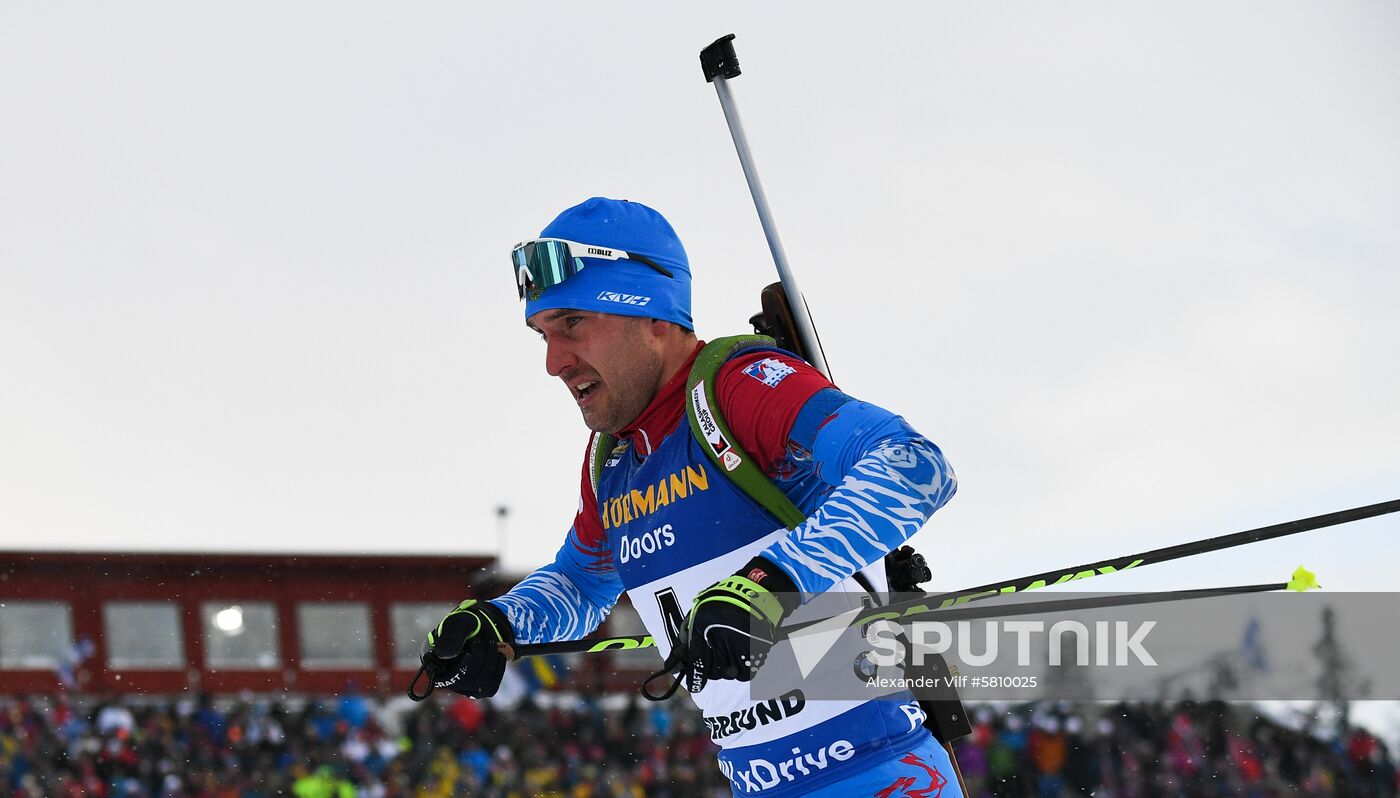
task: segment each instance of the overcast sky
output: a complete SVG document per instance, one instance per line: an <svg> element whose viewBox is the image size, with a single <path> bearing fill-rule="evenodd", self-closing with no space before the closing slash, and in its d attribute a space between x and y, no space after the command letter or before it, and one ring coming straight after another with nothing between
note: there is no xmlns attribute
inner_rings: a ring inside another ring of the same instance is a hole
<svg viewBox="0 0 1400 798"><path fill-rule="evenodd" d="M522 571L550 559L573 515L586 433L566 390L543 372L543 344L525 329L507 265L508 248L591 194L640 200L666 213L686 243L695 272L695 318L702 338L742 332L773 269L715 94L699 74L698 49L733 31L745 75L732 83L780 230L817 320L837 382L848 392L898 411L943 448L960 477L960 493L917 538L942 590L1400 497L1400 7L1393 3L931 4L712 4L686 11L659 4L63 3L0 3L0 548L492 554L497 548L496 506L509 506L505 563ZM1095 589L1150 589L1276 581L1306 563L1328 589L1393 590L1400 518L1393 516L1097 581Z"/></svg>

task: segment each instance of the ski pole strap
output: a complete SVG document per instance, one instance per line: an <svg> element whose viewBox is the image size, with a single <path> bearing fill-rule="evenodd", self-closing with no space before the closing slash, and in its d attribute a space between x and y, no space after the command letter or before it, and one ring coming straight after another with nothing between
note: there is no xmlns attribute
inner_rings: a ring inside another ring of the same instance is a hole
<svg viewBox="0 0 1400 798"><path fill-rule="evenodd" d="M688 659L686 645L682 642L678 642L673 648L663 663L662 669L652 674L642 683L640 691L644 698L650 701L665 701L675 694L683 681ZM664 692L653 694L650 689L651 682L669 676L675 676Z"/></svg>
<svg viewBox="0 0 1400 798"><path fill-rule="evenodd" d="M734 357L754 349L777 349L772 337L752 335L719 338L706 344L695 361L687 381L687 416L691 430L697 442L717 469L747 495L788 529L794 529L807 517L762 471L749 454L742 449L720 413L715 388L716 378L723 364Z"/></svg>
<svg viewBox="0 0 1400 798"><path fill-rule="evenodd" d="M410 684L407 691L408 698L416 702L421 702L430 696L433 692L435 687L431 676L428 678L426 690L421 693L417 691L417 685L420 680L428 671L425 663L420 668Z"/></svg>

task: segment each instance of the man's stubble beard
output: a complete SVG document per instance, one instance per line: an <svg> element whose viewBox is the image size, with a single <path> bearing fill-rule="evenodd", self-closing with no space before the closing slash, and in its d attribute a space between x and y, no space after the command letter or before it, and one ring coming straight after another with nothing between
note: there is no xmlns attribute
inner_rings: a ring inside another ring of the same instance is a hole
<svg viewBox="0 0 1400 798"><path fill-rule="evenodd" d="M633 360L624 373L606 381L607 401L600 406L580 409L586 426L592 431L615 434L637 419L655 397L661 385L663 360L660 354L640 345L634 345L630 351L619 356L622 360Z"/></svg>

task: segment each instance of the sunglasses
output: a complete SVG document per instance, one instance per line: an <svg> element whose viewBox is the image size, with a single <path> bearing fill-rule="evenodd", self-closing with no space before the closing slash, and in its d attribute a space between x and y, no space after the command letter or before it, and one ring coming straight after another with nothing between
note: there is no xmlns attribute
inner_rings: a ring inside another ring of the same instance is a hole
<svg viewBox="0 0 1400 798"><path fill-rule="evenodd" d="M520 299L536 299L548 289L565 281L585 268L583 258L594 258L612 261L631 260L645 264L669 278L673 277L673 273L645 256L614 248L590 245L559 239L546 238L522 242L513 247L511 254Z"/></svg>

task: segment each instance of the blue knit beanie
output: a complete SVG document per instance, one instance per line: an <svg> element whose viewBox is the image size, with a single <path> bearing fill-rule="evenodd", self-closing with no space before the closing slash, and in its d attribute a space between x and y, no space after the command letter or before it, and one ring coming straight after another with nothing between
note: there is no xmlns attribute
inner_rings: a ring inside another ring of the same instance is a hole
<svg viewBox="0 0 1400 798"><path fill-rule="evenodd" d="M619 249L647 257L672 273L670 278L640 261L583 258L585 267L575 275L543 292L537 299L526 299L526 319L543 310L565 308L665 320L693 330L691 311L691 276L687 255L673 228L658 212L640 203L594 197L561 213L540 234L540 238L557 238L604 248Z"/></svg>

